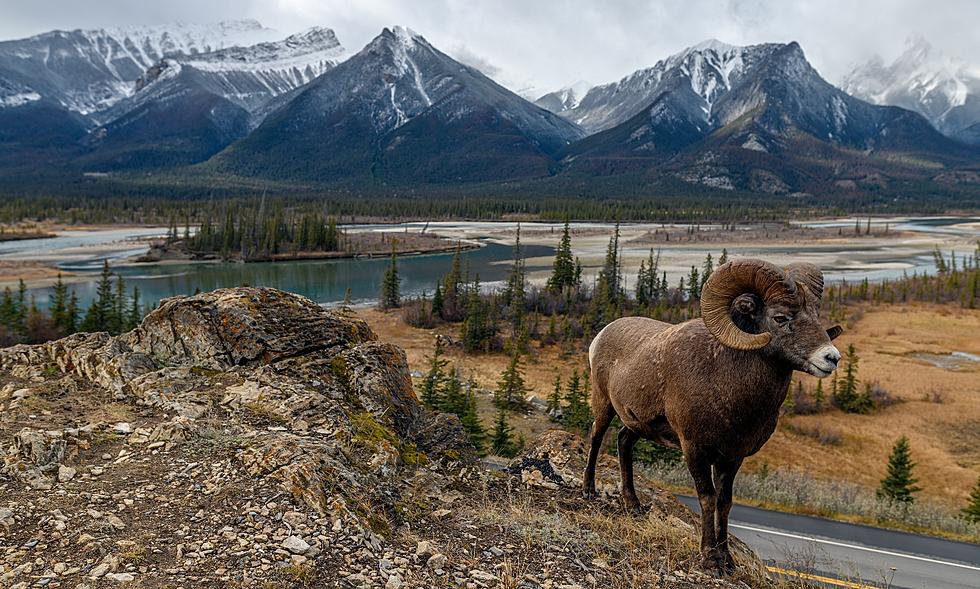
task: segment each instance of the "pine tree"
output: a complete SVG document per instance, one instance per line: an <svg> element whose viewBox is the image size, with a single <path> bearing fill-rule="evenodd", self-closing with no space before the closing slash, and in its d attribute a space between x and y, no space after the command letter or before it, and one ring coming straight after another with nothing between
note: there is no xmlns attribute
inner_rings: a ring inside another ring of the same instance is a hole
<svg viewBox="0 0 980 589"><path fill-rule="evenodd" d="M561 409L562 387L561 376L556 374L552 391L547 398L546 412L554 421L560 414Z"/></svg>
<svg viewBox="0 0 980 589"><path fill-rule="evenodd" d="M832 398L834 405L846 412L854 412L858 404L859 391L858 388L859 381L857 377L857 371L859 359L856 352L855 346L851 343L848 347L845 357L846 362L845 375L835 383L835 390Z"/></svg>
<svg viewBox="0 0 980 589"><path fill-rule="evenodd" d="M587 383L584 387L577 370L570 377L565 397L566 406L563 412L563 422L566 427L576 432L586 432L590 426L592 419L591 410L587 400Z"/></svg>
<svg viewBox="0 0 980 589"><path fill-rule="evenodd" d="M566 217L562 233L554 259L552 273L547 282L547 286L551 291L559 292L567 288L577 285L575 262L573 259L571 248L570 227L568 218Z"/></svg>
<svg viewBox="0 0 980 589"><path fill-rule="evenodd" d="M527 406L525 398L529 390L525 383L520 360L520 354L516 349L512 352L510 363L501 376L494 394L494 402L497 407L502 407L508 410L525 410Z"/></svg>
<svg viewBox="0 0 980 589"><path fill-rule="evenodd" d="M882 479L877 493L878 497L906 503L914 502L913 494L922 489L913 485L919 480L911 476L915 463L911 461L909 441L906 436L902 436L895 444L888 461L886 477Z"/></svg>
<svg viewBox="0 0 980 589"><path fill-rule="evenodd" d="M478 276L470 288L466 310L466 316L462 328L462 342L466 352L489 351L497 334L497 326L490 314L491 310L481 296L479 277Z"/></svg>
<svg viewBox="0 0 980 589"><path fill-rule="evenodd" d="M512 325L512 333L516 338L521 332L524 323L526 299L526 288L525 265L520 239L520 225L518 224L516 231L512 268L503 292L503 303L508 309Z"/></svg>
<svg viewBox="0 0 980 589"><path fill-rule="evenodd" d="M66 308L65 323L65 333L70 334L75 333L78 329L79 311L77 295L74 290L72 290L69 297L69 301Z"/></svg>
<svg viewBox="0 0 980 589"><path fill-rule="evenodd" d="M460 416L461 424L469 440L474 446L479 454L484 454L487 441L487 433L482 423L479 418L475 390L475 383L471 382L465 398L465 408L463 412Z"/></svg>
<svg viewBox="0 0 980 589"><path fill-rule="evenodd" d="M691 266L691 268L687 283L688 286L687 291L689 301L697 301L700 297L700 282L698 269L694 266Z"/></svg>
<svg viewBox="0 0 980 589"><path fill-rule="evenodd" d="M466 398L462 383L460 379L457 371L454 369L449 371L443 382L441 394L443 411L454 414L461 417L466 409Z"/></svg>
<svg viewBox="0 0 980 589"><path fill-rule="evenodd" d="M519 450L513 439L512 434L513 429L508 422L508 415L507 410L503 407L498 407L490 440L491 450L493 454L506 458L510 458L516 455Z"/></svg>
<svg viewBox="0 0 980 589"><path fill-rule="evenodd" d="M122 276L116 275L115 293L113 299L113 307L110 322L110 332L116 334L120 333L124 331L126 320L126 298L125 285Z"/></svg>
<svg viewBox="0 0 980 589"><path fill-rule="evenodd" d="M965 519L975 524L980 523L980 478L978 478L977 482L970 495L967 507L962 510Z"/></svg>
<svg viewBox="0 0 980 589"><path fill-rule="evenodd" d="M822 379L817 381L817 385L814 394L814 403L815 411L819 412L823 410L826 402L825 396L822 385Z"/></svg>
<svg viewBox="0 0 980 589"><path fill-rule="evenodd" d="M432 301L432 313L434 316L441 317L443 312L444 300L441 282L437 282Z"/></svg>
<svg viewBox="0 0 980 589"><path fill-rule="evenodd" d="M50 307L51 320L56 328L63 333L67 333L66 324L66 320L68 297L67 287L63 282L61 274L58 272L57 281L53 288L52 301Z"/></svg>
<svg viewBox="0 0 980 589"><path fill-rule="evenodd" d="M621 292L621 273L619 253L619 246L620 228L618 220L615 225L614 233L609 242L604 263L599 276L599 288L604 290L603 295L605 299L615 306L619 303Z"/></svg>
<svg viewBox="0 0 980 589"><path fill-rule="evenodd" d="M9 330L13 332L17 311L17 306L10 288L5 286L3 293L2 301L0 301L0 323Z"/></svg>
<svg viewBox="0 0 980 589"><path fill-rule="evenodd" d="M700 293L708 279L714 270L713 260L710 253L708 253L702 267L700 275L700 281L698 287L698 292L700 297Z"/></svg>
<svg viewBox="0 0 980 589"><path fill-rule="evenodd" d="M125 330L128 331L137 327L140 323L142 319L142 315L140 303L140 293L138 287L134 287L132 297L130 302L130 306L127 312L125 322Z"/></svg>
<svg viewBox="0 0 980 589"><path fill-rule="evenodd" d="M399 307L401 302L400 291L400 278L397 267L397 257L395 240L393 238L392 245L390 263L383 276L381 295L379 303L381 308L385 310Z"/></svg>
<svg viewBox="0 0 980 589"><path fill-rule="evenodd" d="M110 331L112 318L115 307L115 300L113 289L112 275L109 269L108 262L105 260L96 292L96 298L90 306L82 323L81 330L87 332Z"/></svg>
<svg viewBox="0 0 980 589"><path fill-rule="evenodd" d="M435 344L432 355L427 359L429 368L424 377L420 387L419 395L420 399L425 405L431 409L440 409L443 407L442 390L442 382L445 376L444 369L449 362L442 358L443 354L442 337L435 337Z"/></svg>
<svg viewBox="0 0 980 589"><path fill-rule="evenodd" d="M722 265L728 262L728 255L727 248L723 248L722 253L718 260L718 265Z"/></svg>

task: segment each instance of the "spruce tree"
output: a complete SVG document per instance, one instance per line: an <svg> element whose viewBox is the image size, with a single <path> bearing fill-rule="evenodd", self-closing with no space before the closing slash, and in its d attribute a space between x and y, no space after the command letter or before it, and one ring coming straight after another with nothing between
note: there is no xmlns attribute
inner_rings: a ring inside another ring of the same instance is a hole
<svg viewBox="0 0 980 589"><path fill-rule="evenodd" d="M551 291L559 292L566 288L575 286L576 282L576 270L571 249L570 227L568 218L566 217L561 237L556 251L551 275L548 280L547 286Z"/></svg>
<svg viewBox="0 0 980 589"><path fill-rule="evenodd" d="M58 273L57 280L53 288L52 301L50 307L51 320L56 328L63 333L67 333L66 324L66 318L68 299L67 287L63 281L60 273Z"/></svg>
<svg viewBox="0 0 980 589"><path fill-rule="evenodd" d="M619 246L620 228L618 220L615 227L613 236L610 238L603 266L600 271L597 289L603 289L602 295L611 305L618 306L621 293L621 273L619 253Z"/></svg>
<svg viewBox="0 0 980 589"><path fill-rule="evenodd" d="M399 307L401 302L400 291L400 277L398 273L397 264L396 242L393 238L392 243L390 263L383 276L381 294L379 303L381 308L385 310Z"/></svg>
<svg viewBox="0 0 980 589"><path fill-rule="evenodd" d="M492 435L491 433L490 445L492 453L500 457L510 458L516 455L518 451L512 435L513 428L508 424L508 414L506 409L502 406L497 409Z"/></svg>
<svg viewBox="0 0 980 589"><path fill-rule="evenodd" d="M443 411L454 414L461 417L466 410L466 396L463 390L463 386L456 369L449 371L443 382L441 393L441 402Z"/></svg>
<svg viewBox="0 0 980 589"><path fill-rule="evenodd" d="M78 329L79 311L77 295L73 289L69 296L69 300L66 311L64 327L67 334L75 333Z"/></svg>
<svg viewBox="0 0 980 589"><path fill-rule="evenodd" d="M520 361L520 353L515 349L512 354L510 362L499 380L494 396L494 405L510 410L525 410L527 406L525 398L529 390L525 384Z"/></svg>
<svg viewBox="0 0 980 589"><path fill-rule="evenodd" d="M973 523L980 523L980 478L978 478L977 482L970 495L968 505L962 511L964 515L964 518Z"/></svg>
<svg viewBox="0 0 980 589"><path fill-rule="evenodd" d="M419 396L422 403L431 409L441 409L443 405L441 396L442 388L442 382L445 376L444 369L449 362L442 358L443 354L442 337L436 337L432 355L427 359L429 368L422 381L419 391Z"/></svg>
<svg viewBox="0 0 980 589"><path fill-rule="evenodd" d="M471 382L465 398L465 408L463 412L460 416L462 426L469 440L474 446L478 453L482 455L485 451L487 440L487 433L482 423L479 418L475 390L475 383Z"/></svg>
<svg viewBox="0 0 980 589"><path fill-rule="evenodd" d="M126 298L125 285L122 276L116 275L115 291L112 312L110 319L110 332L116 334L124 332L126 323Z"/></svg>
<svg viewBox="0 0 980 589"><path fill-rule="evenodd" d="M560 413L561 408L562 388L561 376L556 374L552 391L547 400L547 413L554 421Z"/></svg>
<svg viewBox="0 0 980 589"><path fill-rule="evenodd" d="M466 309L466 316L462 328L462 342L466 352L489 351L497 334L497 327L488 305L481 296L479 277L478 275L469 290L468 301Z"/></svg>
<svg viewBox="0 0 980 589"><path fill-rule="evenodd" d="M713 260L710 251L707 255L702 267L700 275L700 282L698 288L699 297L700 293L708 279L714 270Z"/></svg>
<svg viewBox="0 0 980 589"><path fill-rule="evenodd" d="M886 477L882 479L877 493L878 497L906 503L914 502L913 494L922 489L913 485L919 480L911 476L915 464L911 459L909 442L907 436L902 436L895 444L888 461Z"/></svg>
<svg viewBox="0 0 980 589"><path fill-rule="evenodd" d="M566 406L563 411L563 423L569 429L582 433L587 432L592 420L591 410L587 398L587 385L584 386L577 370L570 377L565 397Z"/></svg>
<svg viewBox="0 0 980 589"><path fill-rule="evenodd" d="M859 392L858 387L859 381L857 377L857 371L859 360L854 344L850 344L845 355L846 366L844 376L839 379L835 384L835 391L832 399L835 406L846 412L854 412L858 398Z"/></svg>
<svg viewBox="0 0 980 589"><path fill-rule="evenodd" d="M508 308L508 312L510 316L512 325L512 334L516 339L523 327L526 301L526 288L525 265L520 239L520 224L517 225L512 265L507 283L502 294L504 306Z"/></svg>
<svg viewBox="0 0 980 589"><path fill-rule="evenodd" d="M432 315L440 318L442 315L444 303L444 299L441 282L437 282L432 301Z"/></svg>
<svg viewBox="0 0 980 589"><path fill-rule="evenodd" d="M110 331L115 302L112 275L109 269L108 262L104 262L96 292L96 297L89 308L82 323L81 330L87 332Z"/></svg>
<svg viewBox="0 0 980 589"><path fill-rule="evenodd" d="M691 268L687 283L688 287L688 300L692 302L698 300L700 297L700 281L698 269L694 266L691 266Z"/></svg>

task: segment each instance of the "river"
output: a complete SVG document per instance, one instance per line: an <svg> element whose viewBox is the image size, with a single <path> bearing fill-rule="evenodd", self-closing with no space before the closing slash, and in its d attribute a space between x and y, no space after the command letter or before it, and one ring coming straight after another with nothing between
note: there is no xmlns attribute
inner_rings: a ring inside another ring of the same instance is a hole
<svg viewBox="0 0 980 589"><path fill-rule="evenodd" d="M349 288L353 304L367 304L377 298L387 258L289 261L270 263L174 263L148 266L121 262L146 250L146 239L164 234L165 228L140 228L61 232L54 238L0 243L0 260L27 260L53 264L74 275L71 285L84 309L94 297L98 272L105 258L126 281L128 288L139 287L143 303L154 304L165 297L240 285L270 286L298 293L324 305L341 302ZM744 243L728 245L729 254L763 257L780 264L795 260L811 261L823 268L829 281L897 278L904 272L935 272L932 250L938 243L944 252L957 251L960 255L972 252L980 235L980 218L876 218L875 226L888 222L893 229L907 232L899 238L834 243L792 244ZM449 238L474 240L484 246L461 254L472 276L478 275L486 285L505 279L512 255L511 240L515 222L436 222L355 226L358 231L408 232L427 230ZM411 296L433 291L436 281L449 270L452 253L400 256L399 265L403 294ZM559 224L523 223L522 230L529 279L540 284L546 280L560 229ZM573 225L573 252L582 259L589 277L601 263L612 225L604 223L577 223ZM663 248L662 265L672 283L711 253L717 257L722 243L677 244ZM656 224L623 226L622 252L628 285L648 247L631 247L630 237L662 225ZM853 228L854 218L806 223L811 226ZM46 304L51 291L50 286L29 289L41 306Z"/></svg>

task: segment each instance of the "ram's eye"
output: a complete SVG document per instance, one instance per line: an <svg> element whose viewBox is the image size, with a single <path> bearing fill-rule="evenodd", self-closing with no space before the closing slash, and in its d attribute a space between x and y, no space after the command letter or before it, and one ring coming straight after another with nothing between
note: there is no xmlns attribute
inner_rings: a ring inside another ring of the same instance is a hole
<svg viewBox="0 0 980 589"><path fill-rule="evenodd" d="M774 321L781 325L786 323L790 321L790 317L787 316L782 314L779 314L774 316Z"/></svg>

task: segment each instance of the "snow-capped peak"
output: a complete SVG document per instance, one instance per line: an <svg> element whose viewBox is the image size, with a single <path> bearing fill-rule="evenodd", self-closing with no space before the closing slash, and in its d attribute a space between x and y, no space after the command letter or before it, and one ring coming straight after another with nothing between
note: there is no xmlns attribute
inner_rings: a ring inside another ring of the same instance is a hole
<svg viewBox="0 0 980 589"><path fill-rule="evenodd" d="M16 70L31 72L31 92L59 102L67 108L83 114L89 114L106 109L134 91L134 83L146 70L166 57L196 55L242 45L251 45L277 38L278 34L253 20L238 20L206 24L177 23L157 26L137 26L67 31L57 30L18 40L0 42L0 61Z"/></svg>
<svg viewBox="0 0 980 589"><path fill-rule="evenodd" d="M577 107L593 85L581 79L573 84L545 94L533 101L539 106L557 114Z"/></svg>
<svg viewBox="0 0 980 589"><path fill-rule="evenodd" d="M709 38L687 49L686 51L714 51L718 53L723 53L740 49L740 47L725 43L714 38Z"/></svg>
<svg viewBox="0 0 980 589"><path fill-rule="evenodd" d="M936 49L922 36L913 36L906 40L906 49L889 65L879 56L874 56L867 62L854 68L841 82L841 88L847 92L872 103L900 106L922 113L941 131L952 134L980 120L980 64L972 64Z"/></svg>

